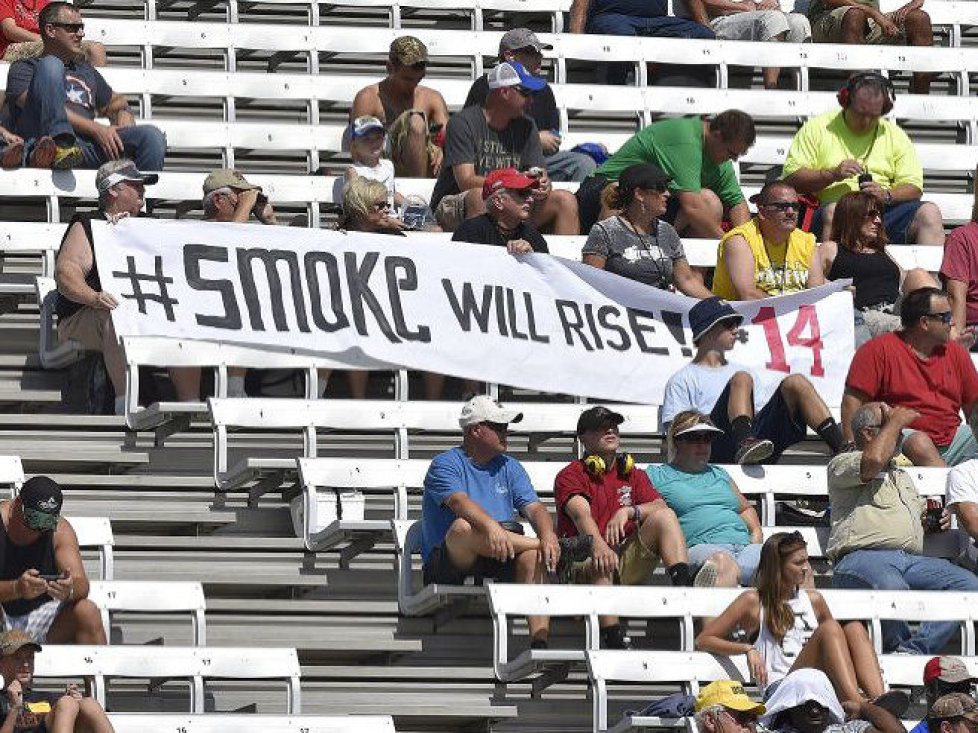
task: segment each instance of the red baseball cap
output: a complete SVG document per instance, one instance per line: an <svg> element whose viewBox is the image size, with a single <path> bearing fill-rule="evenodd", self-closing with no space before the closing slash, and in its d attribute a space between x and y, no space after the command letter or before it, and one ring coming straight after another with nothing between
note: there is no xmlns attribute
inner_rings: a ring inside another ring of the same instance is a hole
<svg viewBox="0 0 978 733"><path fill-rule="evenodd" d="M950 684L974 680L973 676L969 672L966 665L959 657L951 656L937 656L929 660L925 666L923 675L924 685L928 684L937 679Z"/></svg>
<svg viewBox="0 0 978 733"><path fill-rule="evenodd" d="M483 188L483 199L487 199L496 192L502 189L524 190L536 186L536 180L519 172L513 167L491 170L485 177Z"/></svg>

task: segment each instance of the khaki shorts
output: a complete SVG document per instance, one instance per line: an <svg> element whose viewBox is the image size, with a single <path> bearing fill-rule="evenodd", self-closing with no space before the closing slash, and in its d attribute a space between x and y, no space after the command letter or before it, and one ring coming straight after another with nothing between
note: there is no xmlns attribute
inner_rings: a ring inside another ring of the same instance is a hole
<svg viewBox="0 0 978 733"><path fill-rule="evenodd" d="M73 340L82 344L86 350L101 352L106 330L111 327L111 310L99 310L89 307L84 307L67 318L61 319L58 325L58 333L59 339L62 343L68 340Z"/></svg>
<svg viewBox="0 0 978 733"><path fill-rule="evenodd" d="M457 194L449 194L444 196L440 201L434 213L437 222L445 232L454 232L461 224L465 217L465 204L466 192L462 192Z"/></svg>
<svg viewBox="0 0 978 733"><path fill-rule="evenodd" d="M818 43L841 43L843 16L854 6L843 6L818 15L811 21L813 40ZM869 19L868 23L870 30L864 43L878 45L904 45L907 41L904 24L896 22L893 12L885 16L898 26L899 32L896 36L890 37L884 36L880 27L874 20Z"/></svg>
<svg viewBox="0 0 978 733"><path fill-rule="evenodd" d="M399 115L390 126L387 132L387 143L389 156L394 164L396 176L407 176L408 172L403 161L411 130L410 124L413 116L418 115L422 118L425 129L425 142L429 155L428 167L426 171L426 177L434 177L430 166L431 150L434 144L428 131L428 121L425 113L421 110L409 109Z"/></svg>
<svg viewBox="0 0 978 733"><path fill-rule="evenodd" d="M614 584L619 585L640 585L648 582L659 561L659 557L649 549L644 546L636 530L618 550L619 558L619 564L614 576ZM593 559L589 559L579 562L573 563L570 568L570 582L574 584L586 584L593 583L594 573Z"/></svg>

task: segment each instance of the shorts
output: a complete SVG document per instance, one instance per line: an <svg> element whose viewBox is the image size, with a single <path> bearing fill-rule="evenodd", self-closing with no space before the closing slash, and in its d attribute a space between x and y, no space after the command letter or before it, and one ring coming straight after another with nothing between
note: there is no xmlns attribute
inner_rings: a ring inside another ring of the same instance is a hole
<svg viewBox="0 0 978 733"><path fill-rule="evenodd" d="M918 200L905 201L886 206L884 210L884 224L890 243L897 244L908 244L907 238L909 229L918 210L925 202ZM814 213L810 230L816 234L816 239L820 239L820 233L823 227L824 215L824 206L819 206Z"/></svg>
<svg viewBox="0 0 978 733"><path fill-rule="evenodd" d="M843 6L820 14L811 19L811 23L813 38L816 43L841 43L843 18L853 6ZM904 24L896 22L894 13L888 13L884 15L898 26L899 31L895 37L885 37L877 23L873 19L868 19L869 31L863 43L874 45L906 45L907 39Z"/></svg>
<svg viewBox="0 0 978 733"><path fill-rule="evenodd" d="M688 547L689 562L691 575L695 575L711 555L721 552L731 557L737 565L740 570L737 582L742 586L749 586L753 584L759 562L762 545L755 543L746 544L732 543L702 543Z"/></svg>
<svg viewBox="0 0 978 733"><path fill-rule="evenodd" d="M62 343L71 340L79 342L87 350L101 352L103 347L105 331L111 327L111 310L101 310L89 307L83 307L69 317L59 320L58 329L59 339Z"/></svg>
<svg viewBox="0 0 978 733"><path fill-rule="evenodd" d="M19 629L27 632L36 641L40 644L45 643L52 624L61 611L65 602L52 599L26 614L15 616L4 614L4 631Z"/></svg>
<svg viewBox="0 0 978 733"><path fill-rule="evenodd" d="M793 417L779 387L764 406L755 414L753 422L755 438L770 440L774 446L773 454L763 463L773 464L777 462L783 452L789 447L807 438L807 425L798 418ZM730 385L729 381L712 409L711 418L716 426L724 431L724 435L718 435L713 442L711 462L722 464L734 463L737 446L733 437L728 411Z"/></svg>
<svg viewBox="0 0 978 733"><path fill-rule="evenodd" d="M459 227L466 217L465 214L465 204L466 192L461 192L456 194L448 194L442 197L437 206L434 213L436 222L441 226L442 230L448 232L453 232Z"/></svg>
<svg viewBox="0 0 978 733"><path fill-rule="evenodd" d="M717 17L711 21L711 27L719 40L772 41L780 40L778 36L784 36L784 41L792 43L801 43L811 39L811 30L808 19L800 13L787 13L777 10L755 10Z"/></svg>
<svg viewBox="0 0 978 733"><path fill-rule="evenodd" d="M637 530L616 550L619 556L619 564L614 576L614 584L619 585L638 585L647 584L659 561L659 557L642 543ZM572 584L588 584L594 582L594 571L593 560L589 558L583 561L572 563L570 570L570 579Z"/></svg>
<svg viewBox="0 0 978 733"><path fill-rule="evenodd" d="M950 444L943 447L938 446L938 451L948 466L956 466L978 455L978 443L968 424L962 423L958 428ZM904 429L901 434L905 440L914 434L921 431L910 429Z"/></svg>
<svg viewBox="0 0 978 733"><path fill-rule="evenodd" d="M489 578L502 582L511 583L515 581L515 574L516 564L515 559L505 562L501 562L491 558L479 557L471 568L464 570L457 569L451 561L446 550L443 545L437 545L431 552L423 567L423 581L425 585L434 584L463 585L466 577L473 577L479 585L483 579Z"/></svg>
<svg viewBox="0 0 978 733"><path fill-rule="evenodd" d="M387 131L387 152L394 165L396 176L408 176L410 172L406 168L404 164L405 149L408 143L411 131L411 118L415 115L421 116L425 130L425 144L429 151L429 163L424 177L432 177L433 173L430 167L430 149L434 144L428 131L428 121L425 113L421 110L409 109L400 114L389 127Z"/></svg>

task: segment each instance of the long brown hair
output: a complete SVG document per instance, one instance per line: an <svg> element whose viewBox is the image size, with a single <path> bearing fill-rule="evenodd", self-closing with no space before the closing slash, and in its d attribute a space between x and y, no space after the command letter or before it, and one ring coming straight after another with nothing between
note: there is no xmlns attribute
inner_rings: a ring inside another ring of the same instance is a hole
<svg viewBox="0 0 978 733"><path fill-rule="evenodd" d="M832 218L831 237L837 244L851 250L855 248L859 242L861 229L866 219L870 214L877 213L881 216L881 224L875 241L865 243L877 251L883 251L888 242L887 235L882 220L884 210L883 206L875 196L863 191L855 191L844 194L838 201Z"/></svg>
<svg viewBox="0 0 978 733"><path fill-rule="evenodd" d="M782 566L784 559L799 549L807 547L807 543L798 531L789 533L783 532L775 533L764 543L761 552L756 583L766 623L770 632L780 643L794 624L794 613L783 597L784 593L782 574Z"/></svg>

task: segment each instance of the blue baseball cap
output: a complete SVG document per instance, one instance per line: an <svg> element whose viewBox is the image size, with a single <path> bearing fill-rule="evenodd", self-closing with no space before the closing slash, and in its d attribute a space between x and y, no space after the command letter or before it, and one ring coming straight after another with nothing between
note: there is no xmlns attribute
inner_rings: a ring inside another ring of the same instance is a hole
<svg viewBox="0 0 978 733"><path fill-rule="evenodd" d="M520 86L531 91L539 91L546 87L546 81L542 78L531 75L520 63L512 60L500 63L487 73L488 85L490 89L496 89Z"/></svg>

